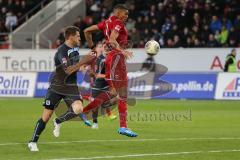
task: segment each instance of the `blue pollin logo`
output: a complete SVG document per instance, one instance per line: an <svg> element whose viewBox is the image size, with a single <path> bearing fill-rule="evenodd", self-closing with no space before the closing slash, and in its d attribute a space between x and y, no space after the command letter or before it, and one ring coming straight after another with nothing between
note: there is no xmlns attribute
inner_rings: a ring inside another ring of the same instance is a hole
<svg viewBox="0 0 240 160"><path fill-rule="evenodd" d="M223 93L223 97L240 97L240 78L234 78L226 87Z"/></svg>

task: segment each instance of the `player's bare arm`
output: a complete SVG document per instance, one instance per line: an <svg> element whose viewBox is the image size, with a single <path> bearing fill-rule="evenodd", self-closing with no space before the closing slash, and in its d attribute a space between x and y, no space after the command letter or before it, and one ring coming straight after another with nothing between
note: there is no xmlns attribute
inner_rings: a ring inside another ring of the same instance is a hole
<svg viewBox="0 0 240 160"><path fill-rule="evenodd" d="M70 66L65 69L65 72L69 75L70 75L75 72L79 70L83 65L87 65L93 63L94 63L94 62L96 58L97 57L93 54L88 54L83 57L81 59L77 64L73 65Z"/></svg>
<svg viewBox="0 0 240 160"><path fill-rule="evenodd" d="M116 39L118 38L119 34L119 32L115 30L114 29L111 33L109 40L109 42L113 48L115 48L117 50L121 51L127 59L131 59L133 57L133 53L129 51L125 50L125 48L121 47L120 46Z"/></svg>
<svg viewBox="0 0 240 160"><path fill-rule="evenodd" d="M110 45L113 47L118 50L121 50L119 43L117 41L118 35L119 37L119 32L115 30L114 29L111 33L109 40Z"/></svg>
<svg viewBox="0 0 240 160"><path fill-rule="evenodd" d="M97 25L93 25L89 27L84 30L84 35L87 42L88 43L88 47L92 49L94 46L94 44L92 38L92 33L96 31L99 31L99 29Z"/></svg>

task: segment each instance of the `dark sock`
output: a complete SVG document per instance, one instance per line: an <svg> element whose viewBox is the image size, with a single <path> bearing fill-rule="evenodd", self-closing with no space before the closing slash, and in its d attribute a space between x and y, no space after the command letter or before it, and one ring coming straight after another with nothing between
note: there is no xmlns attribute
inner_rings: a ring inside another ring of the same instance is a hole
<svg viewBox="0 0 240 160"><path fill-rule="evenodd" d="M66 112L59 117L55 119L57 124L59 124L65 121L67 121L71 119L76 117L77 116L79 115L75 114L72 108L73 107L69 107L67 111L68 112Z"/></svg>
<svg viewBox="0 0 240 160"><path fill-rule="evenodd" d="M97 118L95 119L93 119L93 123L98 123Z"/></svg>
<svg viewBox="0 0 240 160"><path fill-rule="evenodd" d="M98 113L98 109L96 109L96 110L92 112L93 123L99 123L97 121Z"/></svg>
<svg viewBox="0 0 240 160"><path fill-rule="evenodd" d="M43 121L42 118L38 120L36 124L32 138L31 142L32 141L33 142L37 142L39 138L40 135L45 128L46 124L47 123Z"/></svg>

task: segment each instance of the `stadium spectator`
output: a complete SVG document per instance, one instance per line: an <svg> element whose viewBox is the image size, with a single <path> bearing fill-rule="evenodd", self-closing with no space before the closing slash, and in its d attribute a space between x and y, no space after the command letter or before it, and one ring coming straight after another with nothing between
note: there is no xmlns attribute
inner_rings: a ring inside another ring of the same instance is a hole
<svg viewBox="0 0 240 160"><path fill-rule="evenodd" d="M140 35L142 40L143 38L144 42L148 41L152 36L151 31L150 33L149 29L146 28Z"/></svg>
<svg viewBox="0 0 240 160"><path fill-rule="evenodd" d="M187 38L191 37L190 36L189 30L188 27L186 27L184 28L182 33L180 33L181 40L183 45L183 47L187 47Z"/></svg>
<svg viewBox="0 0 240 160"><path fill-rule="evenodd" d="M166 47L169 48L173 48L174 46L174 41L170 38L168 38L166 43Z"/></svg>
<svg viewBox="0 0 240 160"><path fill-rule="evenodd" d="M165 22L162 26L161 32L164 33L168 32L169 30L170 32L171 26L170 20L171 19L167 18L166 17Z"/></svg>
<svg viewBox="0 0 240 160"><path fill-rule="evenodd" d="M202 47L202 45L198 38L195 38L193 43L193 47L197 48Z"/></svg>
<svg viewBox="0 0 240 160"><path fill-rule="evenodd" d="M42 3L42 5L45 5L51 1L52 0L44 0L44 3L37 1L27 0L29 1L23 0L0 0L0 48L4 48L4 49L8 48L9 44L8 43L8 38L9 40L7 33L11 31L24 22L25 18L22 18L23 21L19 22L18 19L20 18L33 8L40 3ZM40 9L41 8L37 8L35 12Z"/></svg>
<svg viewBox="0 0 240 160"><path fill-rule="evenodd" d="M200 15L198 13L194 13L193 20L193 24L191 25L195 26L200 27L201 25Z"/></svg>
<svg viewBox="0 0 240 160"><path fill-rule="evenodd" d="M17 21L18 23L17 18L17 16L10 11L10 13L9 11L6 15L5 25L8 30L11 31L17 26Z"/></svg>
<svg viewBox="0 0 240 160"><path fill-rule="evenodd" d="M182 47L182 45L180 39L178 35L175 35L173 39L173 48L177 48Z"/></svg>
<svg viewBox="0 0 240 160"><path fill-rule="evenodd" d="M218 47L219 46L217 40L215 39L213 34L209 34L209 36L208 41L206 46L211 48L216 47Z"/></svg>
<svg viewBox="0 0 240 160"><path fill-rule="evenodd" d="M212 15L212 18L210 26L211 31L214 33L217 31L220 31L222 26L221 22L215 14L213 17Z"/></svg>
<svg viewBox="0 0 240 160"><path fill-rule="evenodd" d="M2 7L1 8L1 14L0 15L2 20L5 20L7 12L7 8L4 6Z"/></svg>
<svg viewBox="0 0 240 160"><path fill-rule="evenodd" d="M145 41L144 40L140 40L139 45L138 43L137 48L144 48L145 46Z"/></svg>
<svg viewBox="0 0 240 160"><path fill-rule="evenodd" d="M231 28L232 27L232 23L231 23L230 19L228 19L224 16L222 20L222 26L224 26L229 32Z"/></svg>
<svg viewBox="0 0 240 160"><path fill-rule="evenodd" d="M220 37L220 43L222 46L226 46L226 42L227 42L229 32L228 31L224 25L221 30Z"/></svg>
<svg viewBox="0 0 240 160"><path fill-rule="evenodd" d="M236 27L236 30L240 31L240 14L238 14L235 19L234 22L234 27Z"/></svg>
<svg viewBox="0 0 240 160"><path fill-rule="evenodd" d="M136 28L132 28L134 29L130 30L129 35L131 39L131 41L133 42L133 46L135 49L138 45L140 41L140 37L141 39L139 32Z"/></svg>
<svg viewBox="0 0 240 160"><path fill-rule="evenodd" d="M238 36L234 27L231 27L229 34L228 43L230 48L231 47L237 46L237 40Z"/></svg>
<svg viewBox="0 0 240 160"><path fill-rule="evenodd" d="M77 26L82 30L100 19L106 18L111 12L112 7L118 3L126 3L129 8L129 20L126 25L131 35L136 37L130 39L136 39L136 42L143 40L145 44L148 39L155 39L160 43L162 47L174 47L177 45L171 45L174 41L174 37L176 36L180 37L180 42L183 47L208 47L206 46L215 47L227 47L240 45L240 7L238 0L225 1L214 1L208 0L204 1L200 0L192 1L194 0L157 0L153 1L131 0L88 0L86 3L86 17L78 17L75 21L73 25ZM17 19L21 17L27 11L37 3L36 1L16 0L0 0L0 21L5 24L6 20L6 14L11 11L16 15ZM96 34L94 37L96 42L102 38L102 35ZM83 36L81 37L83 46L87 46ZM142 46L142 44L136 44L135 42L134 47ZM133 33L140 33L140 38L136 34L136 36ZM4 29L0 29L0 32L4 32ZM58 39L55 43L59 43ZM142 35L148 35L145 37ZM208 38L213 36L213 38Z"/></svg>
<svg viewBox="0 0 240 160"><path fill-rule="evenodd" d="M207 46L206 45L208 41L208 35L210 34L210 30L208 25L206 24L204 24L201 32L200 33L200 40L203 46Z"/></svg>
<svg viewBox="0 0 240 160"><path fill-rule="evenodd" d="M138 16L136 22L135 27L136 25L136 29L140 31L144 29L142 25L141 25L143 22L143 18L140 16Z"/></svg>
<svg viewBox="0 0 240 160"><path fill-rule="evenodd" d="M129 22L127 22L128 29L130 33L130 36L136 36L130 39L135 39L140 42L142 39L145 44L147 40L154 39L158 41L162 47L176 47L180 41L181 47L207 47L208 45L211 47L228 47L231 45L236 45L239 43L240 35L235 39L231 38L231 44L230 43L230 31L233 26L234 30L233 34L237 35L240 34L240 15L237 11L238 9L236 0L232 0L231 2L221 1L212 1L208 0L204 2L199 0L195 1L179 0L180 1L168 0L145 1L139 0L120 0L122 1L116 0L112 1L108 0L99 0L95 2L91 0L91 5L87 5L87 6L91 12L86 15L93 17L94 20L96 16L94 12L99 14L98 6L102 12L104 8L104 16L100 18L106 17L106 14L110 14L111 7L117 3L122 3L126 2L129 7ZM175 44L173 38L178 36L181 40ZM133 35L133 31L140 34L140 41L137 35ZM134 44L134 47L138 46L142 47L142 44ZM95 37L99 40L99 35ZM95 10L94 8L90 6L95 5ZM226 30L222 28L223 25L226 29ZM105 5L110 3L110 6ZM213 38L208 38L213 36Z"/></svg>
<svg viewBox="0 0 240 160"><path fill-rule="evenodd" d="M126 28L129 30L133 30L135 27L135 21L131 18L129 18L127 23L126 24Z"/></svg>

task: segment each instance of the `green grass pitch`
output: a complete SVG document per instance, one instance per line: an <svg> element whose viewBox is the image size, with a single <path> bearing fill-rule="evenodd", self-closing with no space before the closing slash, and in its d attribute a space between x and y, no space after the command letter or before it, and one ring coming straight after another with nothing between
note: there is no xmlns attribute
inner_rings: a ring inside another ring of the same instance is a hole
<svg viewBox="0 0 240 160"><path fill-rule="evenodd" d="M216 160L235 160L240 159L240 105L239 101L223 101L163 100L138 100L137 105L133 107L129 107L128 114L128 126L140 135L136 138L131 138L123 136L117 134L118 120L113 121L109 121L105 118L99 118L99 130L93 130L85 126L79 121L71 121L62 125L60 138L54 138L52 134L53 125L51 119L40 138L39 145L40 152L36 153L29 152L27 148L27 143L31 136L36 122L42 112L42 99L28 99L8 98L6 99L0 98L0 159L5 160L33 160L37 159L44 160L50 160L54 159L59 160L102 159L124 159L143 160L147 159L152 160Z"/></svg>

